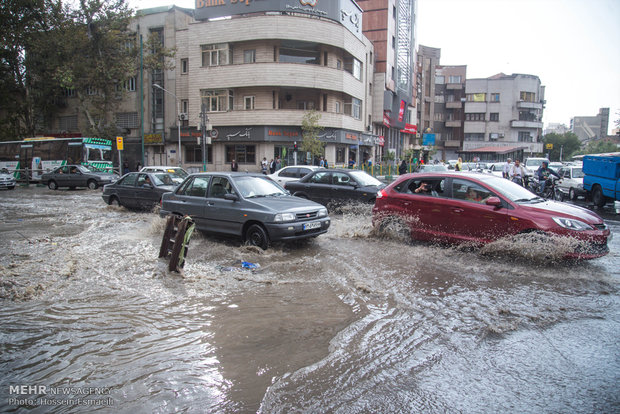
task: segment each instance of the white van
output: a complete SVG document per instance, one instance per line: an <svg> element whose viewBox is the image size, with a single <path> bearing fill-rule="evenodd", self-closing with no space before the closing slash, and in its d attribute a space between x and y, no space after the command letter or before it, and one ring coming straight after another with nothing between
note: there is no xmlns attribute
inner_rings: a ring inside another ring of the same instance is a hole
<svg viewBox="0 0 620 414"><path fill-rule="evenodd" d="M189 175L184 169L180 167L166 166L146 166L141 169L140 172L163 172L168 173L171 177L175 184L179 184Z"/></svg>

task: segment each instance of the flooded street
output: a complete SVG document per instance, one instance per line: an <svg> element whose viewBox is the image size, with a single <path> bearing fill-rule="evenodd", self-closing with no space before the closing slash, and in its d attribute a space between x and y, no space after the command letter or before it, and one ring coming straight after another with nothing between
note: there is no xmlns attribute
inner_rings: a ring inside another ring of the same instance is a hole
<svg viewBox="0 0 620 414"><path fill-rule="evenodd" d="M614 234L607 257L579 263L553 262L526 242L509 249L463 249L404 242L396 237L374 234L370 222L370 206L354 207L334 216L329 233L299 244L274 246L266 251L242 245L239 241L193 234L183 275L167 271L167 262L157 258L165 221L152 213L141 213L104 205L100 191L55 191L35 186L0 192L0 406L3 412L113 412L306 413L427 412L612 413L620 410L620 217L610 211L604 217ZM41 392L16 393L15 385L106 389L104 395L86 395L86 399L108 398L108 404L101 406L17 404L10 399L41 398ZM241 268L242 260L261 265L255 271Z"/></svg>

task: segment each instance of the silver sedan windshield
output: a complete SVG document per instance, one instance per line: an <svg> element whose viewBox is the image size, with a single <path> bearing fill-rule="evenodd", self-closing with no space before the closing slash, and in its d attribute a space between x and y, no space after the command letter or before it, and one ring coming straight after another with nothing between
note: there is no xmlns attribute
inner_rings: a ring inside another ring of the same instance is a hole
<svg viewBox="0 0 620 414"><path fill-rule="evenodd" d="M281 196L287 194L285 190L276 183L266 178L251 176L245 176L241 177L235 177L234 182L242 197L247 198L273 196Z"/></svg>

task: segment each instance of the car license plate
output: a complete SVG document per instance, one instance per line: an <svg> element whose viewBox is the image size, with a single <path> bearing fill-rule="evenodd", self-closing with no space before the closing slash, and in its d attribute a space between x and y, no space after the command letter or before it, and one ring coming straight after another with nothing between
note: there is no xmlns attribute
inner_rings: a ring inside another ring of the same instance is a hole
<svg viewBox="0 0 620 414"><path fill-rule="evenodd" d="M319 222L309 222L311 223L307 223L303 224L303 230L309 230L319 228L321 227L321 223Z"/></svg>

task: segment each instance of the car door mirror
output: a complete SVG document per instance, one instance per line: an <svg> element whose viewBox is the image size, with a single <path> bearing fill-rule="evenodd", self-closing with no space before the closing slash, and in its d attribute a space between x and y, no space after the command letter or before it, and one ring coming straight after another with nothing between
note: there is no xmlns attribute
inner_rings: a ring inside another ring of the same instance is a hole
<svg viewBox="0 0 620 414"><path fill-rule="evenodd" d="M239 199L239 198L236 194L230 193L228 193L224 195L224 199L227 200L234 201L238 201Z"/></svg>
<svg viewBox="0 0 620 414"><path fill-rule="evenodd" d="M495 196L492 196L488 198L485 203L487 205L491 205L497 207L501 207L502 204L500 199L499 198Z"/></svg>
<svg viewBox="0 0 620 414"><path fill-rule="evenodd" d="M348 185L353 187L355 188L359 187L359 185L356 181L352 180L348 182Z"/></svg>

